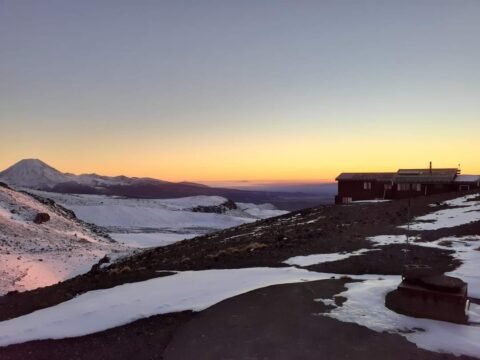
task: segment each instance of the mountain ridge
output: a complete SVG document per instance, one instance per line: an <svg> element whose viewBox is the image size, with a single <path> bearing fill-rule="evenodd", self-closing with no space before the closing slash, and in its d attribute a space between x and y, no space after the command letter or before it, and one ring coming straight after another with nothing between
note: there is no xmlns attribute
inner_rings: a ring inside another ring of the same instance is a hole
<svg viewBox="0 0 480 360"><path fill-rule="evenodd" d="M222 196L237 202L262 203L269 202L284 210L295 210L320 203L326 200L320 198L316 204L311 195L298 192L286 193L271 191L234 189L211 187L207 185L185 181L181 182L172 182L149 178L128 177L123 175L113 177L94 174L83 174L77 175L69 173L63 173L42 161L38 159L24 159L0 172L0 180L13 187L24 188L60 193L93 194L99 195L120 196L132 198L156 198L160 199L186 197L202 195L213 196L211 195Z"/></svg>
<svg viewBox="0 0 480 360"><path fill-rule="evenodd" d="M58 184L74 182L84 185L94 186L115 184L116 185L124 185L136 181L147 181L163 183L173 183L167 181L145 177L128 177L124 175L110 176L101 175L94 173L75 174L66 172L66 174L58 170L39 159L33 158L30 158L21 160L0 172L0 179L14 186L22 186L42 190L47 190L53 188Z"/></svg>

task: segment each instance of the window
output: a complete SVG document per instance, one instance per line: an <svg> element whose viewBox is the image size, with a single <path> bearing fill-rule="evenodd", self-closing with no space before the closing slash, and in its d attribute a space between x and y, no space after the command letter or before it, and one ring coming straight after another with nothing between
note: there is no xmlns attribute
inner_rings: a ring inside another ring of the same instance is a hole
<svg viewBox="0 0 480 360"><path fill-rule="evenodd" d="M364 182L363 185L363 189L366 190L371 190L372 186L372 183L370 182Z"/></svg>
<svg viewBox="0 0 480 360"><path fill-rule="evenodd" d="M410 191L410 184L406 184L400 183L402 184L397 184L397 190L400 191Z"/></svg>
<svg viewBox="0 0 480 360"><path fill-rule="evenodd" d="M421 184L412 184L412 190L415 191L416 191L420 192L421 190Z"/></svg>
<svg viewBox="0 0 480 360"><path fill-rule="evenodd" d="M392 188L392 184L390 183L385 183L384 185L384 189L387 190L391 190Z"/></svg>

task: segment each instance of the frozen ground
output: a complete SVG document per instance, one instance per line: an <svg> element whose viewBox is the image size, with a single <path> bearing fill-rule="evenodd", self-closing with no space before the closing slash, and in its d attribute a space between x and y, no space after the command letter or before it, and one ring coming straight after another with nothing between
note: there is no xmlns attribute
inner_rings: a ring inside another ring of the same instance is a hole
<svg viewBox="0 0 480 360"><path fill-rule="evenodd" d="M41 203L28 195L0 187L0 295L13 290L28 290L53 284L87 271L105 255L112 252L121 252L125 250L123 247L95 234L80 223L70 218L60 210ZM38 213L48 213L51 221L41 224L36 224L32 221Z"/></svg>
<svg viewBox="0 0 480 360"><path fill-rule="evenodd" d="M125 254L135 248L162 246L217 230L255 221L260 218L284 214L270 205L239 204L239 209L229 210L225 213L211 213L195 212L191 210L200 207L221 207L227 200L217 196L199 196L186 198L158 200L128 199L104 196L59 194L36 191L31 192L44 198L49 198L75 212L78 218L84 221L98 225L111 234L116 243L95 234L87 227L59 208L52 205L45 204L26 194L0 186L0 295L13 290L24 291L53 284L86 272L104 256L113 252ZM34 224L33 220L38 213L50 214L51 220L43 224Z"/></svg>
<svg viewBox="0 0 480 360"><path fill-rule="evenodd" d="M178 272L174 275L120 286L110 289L91 291L64 303L0 323L0 346L39 339L73 337L101 331L153 315L186 310L200 311L222 300L262 287L277 284L328 279L338 274L313 272L293 267L280 268L256 268ZM470 325L461 325L426 319L413 318L395 313L384 306L385 294L394 289L401 281L400 276L387 276L379 274L350 276L361 281L347 284L347 290L337 295L348 299L338 308L331 299L314 299L334 307L330 312L319 314L347 322L353 322L379 332L384 331L401 335L421 348L433 351L478 357L480 353L480 306L472 304L469 313ZM415 245L453 250L463 264L449 274L461 278L468 283L470 296L480 298L480 274L477 267L480 262L480 236L448 237L432 242L418 242L421 233L409 239ZM298 266L306 266L322 262L344 259L349 256L360 256L367 251L376 251L385 245L405 243L406 235L383 235L369 238L374 245L374 249L364 249L349 253L322 254L291 258L285 261ZM437 215L436 219L454 216L458 218L455 222L464 224L471 221L470 213L464 207L471 209L479 204L471 198L454 199L451 206L464 206L447 210L464 209L454 215Z"/></svg>
<svg viewBox="0 0 480 360"><path fill-rule="evenodd" d="M332 274L321 274L295 268L249 268L245 269L190 271L137 283L121 285L111 289L92 291L56 306L42 310L11 320L0 322L0 346L40 339L55 339L85 335L114 327L157 314L189 310L200 311L225 299L259 288L277 284L316 280L329 278Z"/></svg>
<svg viewBox="0 0 480 360"><path fill-rule="evenodd" d="M92 291L56 306L42 310L11 320L0 322L0 346L35 340L75 337L93 333L130 323L136 320L154 315L189 310L200 311L225 299L253 290L271 285L328 279L336 275L329 273L318 273L296 268L248 268L244 269L212 270L179 272L175 275L120 286L110 289ZM363 281L347 284L348 290L337 295L346 297L347 301L340 307L335 307L333 300L326 299L314 299L336 308L329 313L319 314L347 322L354 322L379 332L385 331L402 335L422 348L434 351L477 356L480 352L480 326L454 324L426 319L413 318L395 313L384 306L384 298L386 293L396 288L401 276L359 275L351 278ZM479 306L473 305L471 309L471 321L479 321Z"/></svg>
<svg viewBox="0 0 480 360"><path fill-rule="evenodd" d="M236 203L238 209L228 210L222 213L195 212L194 209L200 207L220 207L227 202L226 198L215 196L198 196L174 199L137 199L113 197L98 195L63 194L35 191L34 193L43 197L52 199L63 206L75 212L78 218L102 227L111 234L113 238L129 246L136 247L150 247L167 245L177 241L188 239L214 231L236 226L266 218L286 214L286 211L278 210L271 204L262 204Z"/></svg>
<svg viewBox="0 0 480 360"><path fill-rule="evenodd" d="M449 207L449 208L441 210L419 217L415 218L410 226L410 230L417 230L421 231L426 230L436 230L442 228L454 227L476 221L480 221L480 198L479 194L474 194L447 201L441 204ZM407 228L407 224L401 227L403 228ZM434 206L437 204L431 204Z"/></svg>
<svg viewBox="0 0 480 360"><path fill-rule="evenodd" d="M345 276L328 273L318 273L292 267L285 268L256 268L194 271L180 272L172 276L158 278L142 282L118 286L112 289L92 291L62 304L11 320L0 322L0 345L5 345L39 339L73 337L92 333L118 326L153 315L186 310L200 311L222 300L262 287L277 284L328 279L334 276ZM400 276L386 276L380 275L357 275L350 278L363 281L347 284L348 290L337 295L346 297L347 301L324 315L346 322L354 322L367 327L375 331L397 333L422 348L434 351L477 356L480 352L480 307L472 303L469 315L470 325L461 325L426 319L418 319L398 314L386 308L384 304L386 293L395 289L401 280ZM464 264L450 274L460 277L469 283L470 295L477 296L480 292L480 275L477 268L480 261L480 251L475 249L480 237L443 238L431 243L417 243L421 245L443 248L452 243L448 248L456 251L457 256ZM383 236L372 240L384 245L398 242L394 236ZM328 305L335 306L331 299L314 299Z"/></svg>
<svg viewBox="0 0 480 360"><path fill-rule="evenodd" d="M323 315L342 321L356 323L378 332L396 333L405 337L411 342L415 343L418 347L433 351L451 353L457 355L467 355L475 357L480 356L480 326L464 325L426 319L409 317L392 311L385 307L385 295L396 288L401 279L397 275L382 279L372 280L366 280L362 282L347 284L348 290L338 295L348 298L341 307L337 307L329 313ZM478 321L478 305L472 304L471 309L470 321Z"/></svg>

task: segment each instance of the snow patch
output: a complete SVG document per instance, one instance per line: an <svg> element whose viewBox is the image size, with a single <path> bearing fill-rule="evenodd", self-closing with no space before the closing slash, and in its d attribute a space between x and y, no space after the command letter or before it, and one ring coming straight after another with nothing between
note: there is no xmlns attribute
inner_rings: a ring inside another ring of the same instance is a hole
<svg viewBox="0 0 480 360"><path fill-rule="evenodd" d="M441 204L452 207L415 218L410 226L410 229L419 231L430 230L435 230L443 228L448 228L462 225L477 221L480 221L480 201L473 201L473 199L478 198L479 194L473 194L447 201ZM404 225L399 228L407 229L409 225Z"/></svg>
<svg viewBox="0 0 480 360"><path fill-rule="evenodd" d="M302 256L298 256L292 257L282 262L283 263L294 266L304 267L318 264L323 263L336 261L346 259L352 256L356 256L361 255L367 252L372 251L371 249L362 249L357 251L349 252L335 253L317 254Z"/></svg>
<svg viewBox="0 0 480 360"><path fill-rule="evenodd" d="M330 312L322 315L345 322L356 323L378 332L384 332L395 333L403 336L421 348L432 351L450 353L457 355L466 355L476 357L480 354L480 326L463 325L427 319L410 317L396 313L385 307L385 297L387 293L394 290L401 280L399 276L395 277L390 277L380 280L367 280L363 282L350 283L346 284L348 290L338 295L347 298L343 305L334 309ZM478 308L474 307L474 318L476 319Z"/></svg>
<svg viewBox="0 0 480 360"><path fill-rule="evenodd" d="M375 247L381 246L385 246L395 244L407 244L407 239L410 245L411 244L420 237L408 237L408 239L406 235L379 235L381 236L376 236L367 238L367 240L373 242ZM420 245L423 243L415 243L415 245Z"/></svg>
<svg viewBox="0 0 480 360"><path fill-rule="evenodd" d="M334 299L329 299L317 298L319 299L314 299L315 302L320 302L327 306L332 306L336 307L336 304Z"/></svg>
<svg viewBox="0 0 480 360"><path fill-rule="evenodd" d="M0 347L34 340L67 338L81 336L120 326L152 315L190 310L201 311L225 299L250 291L272 285L326 279L330 278L331 274L317 273L295 268L249 268L245 269L188 271L140 282L121 285L113 288L88 292L64 303L13 319L0 322Z"/></svg>

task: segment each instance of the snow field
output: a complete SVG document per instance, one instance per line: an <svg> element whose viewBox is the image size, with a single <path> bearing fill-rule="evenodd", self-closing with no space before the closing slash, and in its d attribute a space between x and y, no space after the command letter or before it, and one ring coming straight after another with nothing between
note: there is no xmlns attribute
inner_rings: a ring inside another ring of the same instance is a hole
<svg viewBox="0 0 480 360"><path fill-rule="evenodd" d="M137 199L113 197L98 195L59 194L40 191L32 191L36 194L46 198L50 198L67 208L75 212L76 216L82 220L105 228L113 238L128 246L136 248L142 248L168 245L178 241L191 238L195 235L202 235L214 231L237 226L270 217L286 214L287 211L277 210L272 204L263 204L237 203L238 209L229 210L224 213L205 213L192 211L195 207L219 206L227 202L226 198L218 196L197 196L174 199Z"/></svg>
<svg viewBox="0 0 480 360"><path fill-rule="evenodd" d="M443 204L452 207L422 216L415 218L410 226L410 230L417 230L421 231L426 230L436 230L442 228L446 228L458 226L470 223L476 221L480 221L480 200L472 201L474 199L479 198L480 194L472 194L466 196L444 202ZM406 229L409 225L404 225L400 227Z"/></svg>
<svg viewBox="0 0 480 360"><path fill-rule="evenodd" d="M126 284L109 289L88 292L64 303L13 319L0 322L0 346L4 346L33 340L56 339L86 335L122 325L154 315L189 310L200 311L225 299L256 289L272 285L330 278L332 274L323 274L295 268L249 268L245 269L189 271L136 283Z"/></svg>
<svg viewBox="0 0 480 360"><path fill-rule="evenodd" d="M323 263L336 261L346 259L352 256L357 256L373 250L369 249L363 249L351 252L335 253L317 254L302 256L298 256L292 257L282 262L288 265L304 267L318 264Z"/></svg>

